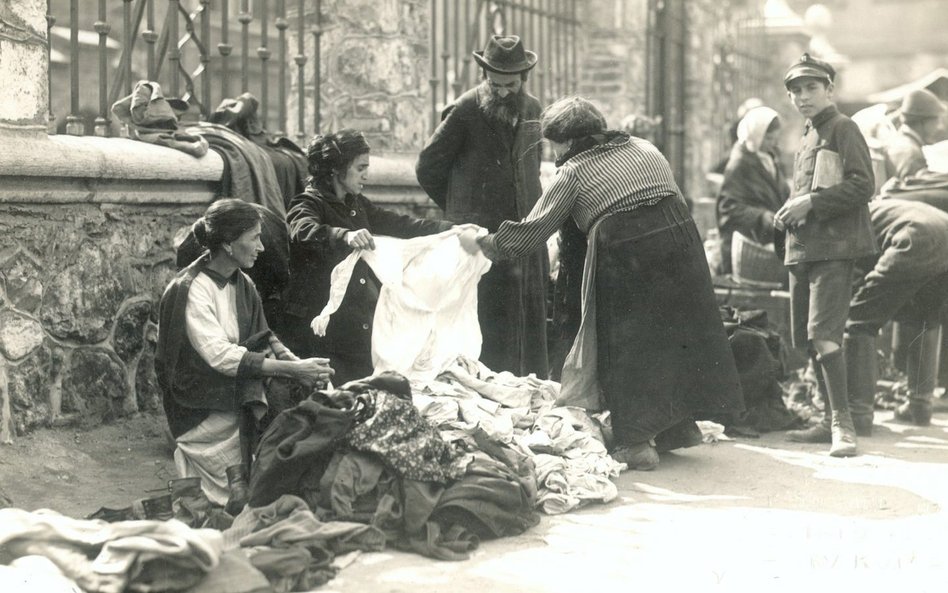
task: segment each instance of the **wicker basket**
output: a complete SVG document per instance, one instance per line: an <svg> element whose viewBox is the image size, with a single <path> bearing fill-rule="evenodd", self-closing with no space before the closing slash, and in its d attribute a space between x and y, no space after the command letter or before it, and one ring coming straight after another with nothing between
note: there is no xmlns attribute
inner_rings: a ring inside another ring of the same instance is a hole
<svg viewBox="0 0 948 593"><path fill-rule="evenodd" d="M775 254L773 245L763 245L754 241L738 232L734 232L732 238L731 251L732 273L734 280L742 284L755 285L766 287L778 288L785 285L787 281L787 270L783 263Z"/></svg>

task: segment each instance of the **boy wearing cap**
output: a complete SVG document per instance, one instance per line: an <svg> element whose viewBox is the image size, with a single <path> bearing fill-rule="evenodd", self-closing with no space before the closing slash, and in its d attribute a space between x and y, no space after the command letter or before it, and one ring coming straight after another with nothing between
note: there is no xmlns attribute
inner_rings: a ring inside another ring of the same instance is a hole
<svg viewBox="0 0 948 593"><path fill-rule="evenodd" d="M835 68L804 53L799 61L790 67L784 79L790 100L807 120L800 149L795 158L792 196L775 215L775 225L786 230L785 263L790 271L792 343L798 347L806 347L814 361L818 378L824 391L827 412L819 425L805 430L788 432L791 441L831 443L830 456L843 457L856 455L856 436L849 408L846 366L841 346L851 298L854 261L877 253L867 205L873 193L874 181L868 147L856 124L839 112L833 102Z"/></svg>

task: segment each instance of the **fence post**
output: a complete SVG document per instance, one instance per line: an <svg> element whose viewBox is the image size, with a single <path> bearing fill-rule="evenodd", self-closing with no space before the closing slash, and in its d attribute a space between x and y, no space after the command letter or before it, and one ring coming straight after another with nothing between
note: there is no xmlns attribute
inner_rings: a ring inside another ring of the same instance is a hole
<svg viewBox="0 0 948 593"><path fill-rule="evenodd" d="M260 61L261 79L261 87L259 111L258 113L262 126L266 129L268 125L269 89L269 71L268 66L271 53L268 46L269 42L269 0L262 0L260 3L261 10L260 27L260 45L257 49L257 54Z"/></svg>
<svg viewBox="0 0 948 593"><path fill-rule="evenodd" d="M297 65L298 93L298 107L297 138L301 143L305 136L305 65L307 61L307 57L305 53L305 19L304 14L305 0L299 0L297 14L297 53L294 57L294 61Z"/></svg>
<svg viewBox="0 0 948 593"><path fill-rule="evenodd" d="M70 0L70 59L69 63L70 71L70 112L66 119L66 134L84 136L85 126L80 114L79 79L79 0Z"/></svg>
<svg viewBox="0 0 948 593"><path fill-rule="evenodd" d="M108 34L110 30L110 25L107 21L106 0L98 0L98 19L94 24L94 28L99 36L98 50L99 54L99 113L94 122L94 135L99 136L107 136L111 119L109 115L108 86Z"/></svg>
<svg viewBox="0 0 948 593"><path fill-rule="evenodd" d="M221 0L221 25L220 42L216 45L221 58L221 94L222 100L230 97L228 79L229 81L229 72L228 65L229 57L234 47L229 44L229 39L228 0Z"/></svg>
<svg viewBox="0 0 948 593"><path fill-rule="evenodd" d="M278 128L277 133L282 136L286 136L287 124L287 91L286 87L288 83L287 78L287 50L286 31L289 25L286 16L286 11L285 0L278 0L278 16L275 23L278 33L279 73L279 85L278 83L279 95Z"/></svg>

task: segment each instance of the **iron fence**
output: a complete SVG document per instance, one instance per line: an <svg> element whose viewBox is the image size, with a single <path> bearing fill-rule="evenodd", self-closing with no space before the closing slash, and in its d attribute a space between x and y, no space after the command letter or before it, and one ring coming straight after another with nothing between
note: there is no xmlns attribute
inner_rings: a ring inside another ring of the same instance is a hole
<svg viewBox="0 0 948 593"><path fill-rule="evenodd" d="M48 0L47 18L50 47L50 109L51 131L57 128L56 102L63 92L54 81L55 63L68 69L68 112L60 129L69 134L115 135L120 130L111 119L110 106L118 99L131 93L135 80L146 79L159 82L168 95L184 99L205 119L222 99L248 91L254 93L260 101L258 114L264 126L281 135L288 129L288 94L291 89L290 73L295 63L298 111L296 126L299 135L320 129L320 0L155 0L96 0L95 20L90 23L89 7L94 0ZM297 39L296 54L291 56L287 37L292 15ZM305 120L307 91L311 91L314 117L311 128ZM68 37L68 53L55 50L53 40ZM314 56L307 56L304 49L308 35L315 40ZM85 81L89 77L98 80L94 99ZM97 35L94 60L91 54L91 35ZM56 26L68 9L68 19L63 27ZM232 77L239 72L239 88L234 88ZM84 112L91 103L96 105L94 115ZM90 61L98 65L90 70Z"/></svg>
<svg viewBox="0 0 948 593"><path fill-rule="evenodd" d="M578 85L578 64L577 49L580 30L575 0L430 0L431 27L430 35L431 63L430 67L431 107L431 127L435 127L439 121L442 108L479 82L482 73L472 58L472 51L483 48L491 35L512 34L522 37L525 48L538 53L538 63L527 84L527 90L539 98L542 105L560 96L576 92Z"/></svg>

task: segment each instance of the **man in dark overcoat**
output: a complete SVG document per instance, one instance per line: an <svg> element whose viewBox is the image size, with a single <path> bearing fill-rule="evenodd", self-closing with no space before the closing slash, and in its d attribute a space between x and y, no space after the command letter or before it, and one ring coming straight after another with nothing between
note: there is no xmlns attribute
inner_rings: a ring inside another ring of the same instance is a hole
<svg viewBox="0 0 948 593"><path fill-rule="evenodd" d="M539 122L541 107L539 101L524 90L528 73L537 63L536 53L525 50L518 36L493 36L482 51L473 52L474 58L482 68L484 78L478 86L466 92L443 111L441 122L420 154L416 167L417 180L430 197L444 210L445 217L457 223L474 223L494 233L503 220L522 220L530 211L542 192L540 182L541 140ZM478 313L483 340L480 360L494 371L509 371L521 377L533 372L543 379L548 376L545 297L548 269L547 250L543 248L525 257L504 263L494 263L492 269L482 277L478 290Z"/></svg>

